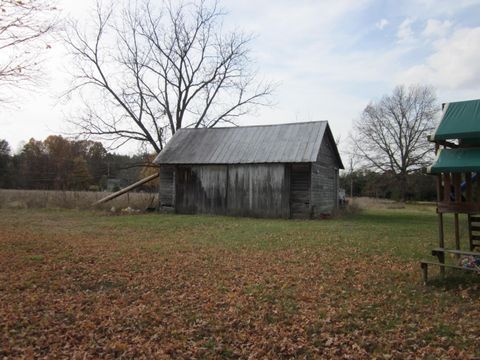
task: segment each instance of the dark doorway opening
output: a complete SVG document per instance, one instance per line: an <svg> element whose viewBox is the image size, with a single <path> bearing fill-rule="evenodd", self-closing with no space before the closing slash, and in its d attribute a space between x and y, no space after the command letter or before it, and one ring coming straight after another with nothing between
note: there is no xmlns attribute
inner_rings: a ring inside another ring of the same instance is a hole
<svg viewBox="0 0 480 360"><path fill-rule="evenodd" d="M290 214L291 218L308 218L310 215L310 195L311 177L310 164L302 164L300 165L294 164L291 166L290 189Z"/></svg>

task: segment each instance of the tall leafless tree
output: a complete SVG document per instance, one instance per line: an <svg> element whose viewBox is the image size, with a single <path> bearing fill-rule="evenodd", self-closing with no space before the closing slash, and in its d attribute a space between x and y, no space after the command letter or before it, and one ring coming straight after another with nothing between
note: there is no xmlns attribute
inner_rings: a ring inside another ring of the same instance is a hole
<svg viewBox="0 0 480 360"><path fill-rule="evenodd" d="M222 123L234 123L237 118L254 109L256 105L267 105L273 88L271 83L259 81L253 69L248 47L251 38L239 31L225 32L222 27L223 13L216 4L208 6L204 0L176 5L163 1L158 9L147 1L140 4L104 7L97 3L94 23L88 24L87 31L82 30L78 23L71 22L65 39L75 61L74 84L70 93L81 94L85 106L84 115L72 120L82 134L108 140L118 147L131 139L149 144L157 152L161 151L167 139L182 127L212 127Z"/></svg>
<svg viewBox="0 0 480 360"><path fill-rule="evenodd" d="M37 82L39 78L43 51L50 47L47 36L55 28L57 12L51 1L37 0L0 0L0 100L4 101L11 100L11 90L28 87Z"/></svg>
<svg viewBox="0 0 480 360"><path fill-rule="evenodd" d="M372 102L366 107L358 120L354 123L352 139L357 153L366 165L379 171L395 174L398 180L402 197L405 197L408 174L427 165L431 158L432 148L426 138L434 129L436 116L438 109L434 90L430 87L417 85L408 88L401 86L396 87L390 95L386 95L377 102Z"/></svg>

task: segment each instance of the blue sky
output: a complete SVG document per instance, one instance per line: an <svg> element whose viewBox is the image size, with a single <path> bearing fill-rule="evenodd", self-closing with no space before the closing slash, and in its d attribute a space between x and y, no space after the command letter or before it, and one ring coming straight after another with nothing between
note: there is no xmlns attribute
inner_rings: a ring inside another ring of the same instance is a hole
<svg viewBox="0 0 480 360"><path fill-rule="evenodd" d="M368 103L391 91L395 85L420 83L435 86L439 103L465 99L480 98L480 1L466 0L449 1L443 0L394 1L352 0L323 1L303 0L295 1L225 0L219 4L228 11L224 27L238 28L255 34L251 47L260 76L279 83L274 99L274 107L261 109L254 115L243 118L239 124L250 124L324 120L329 120L335 136L340 136L344 146L353 121ZM58 96L69 83L62 69L68 67L60 45L55 45L47 65L48 83L36 94L31 94L8 116L0 120L1 135L11 142L13 149L18 146L19 141L34 137L41 139L49 134L65 131L64 119L68 114L68 105L58 105ZM65 12L82 19L94 2L90 0L79 3L73 0L60 0L60 6ZM136 150L135 146L128 146L123 151L132 152Z"/></svg>

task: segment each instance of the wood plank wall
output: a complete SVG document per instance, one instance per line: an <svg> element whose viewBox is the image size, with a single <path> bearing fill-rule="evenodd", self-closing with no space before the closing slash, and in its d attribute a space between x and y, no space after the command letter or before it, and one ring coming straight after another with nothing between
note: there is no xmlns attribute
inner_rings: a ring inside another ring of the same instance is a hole
<svg viewBox="0 0 480 360"><path fill-rule="evenodd" d="M333 149L334 145L329 137L325 136L322 142L317 160L317 162L313 163L311 169L312 184L311 191L311 195L312 217L319 217L325 214L331 214L334 209L338 206L338 198L339 172L335 153Z"/></svg>
<svg viewBox="0 0 480 360"><path fill-rule="evenodd" d="M228 187L227 214L237 216L270 217L289 217L289 187L285 175L285 164L249 164L247 165L229 165L228 170Z"/></svg>
<svg viewBox="0 0 480 360"><path fill-rule="evenodd" d="M235 216L298 218L307 218L331 213L337 204L338 188L338 170L324 165L325 159L313 164L248 164L224 165L161 166L160 175L160 201L162 206L174 206L177 213L188 213L225 214ZM335 157L327 157L326 162L335 161ZM324 151L329 151L327 146Z"/></svg>
<svg viewBox="0 0 480 360"><path fill-rule="evenodd" d="M291 178L290 195L290 216L293 218L309 218L311 215L311 205L310 203L311 199L310 192L312 184L311 183L311 173L310 164L292 164L290 167L291 170L290 174Z"/></svg>
<svg viewBox="0 0 480 360"><path fill-rule="evenodd" d="M175 166L161 166L159 170L159 197L160 207L171 207L174 205L175 197Z"/></svg>
<svg viewBox="0 0 480 360"><path fill-rule="evenodd" d="M227 202L227 166L223 165L210 165L206 166L196 165L194 166L178 166L176 170L176 175L177 179L175 187L176 196L175 199L175 207L177 212L191 214L197 213L214 214L225 214Z"/></svg>
<svg viewBox="0 0 480 360"><path fill-rule="evenodd" d="M209 165L177 166L175 172L175 208L177 213L187 213L226 214L236 216L271 217L289 217L289 177L286 173L284 164L250 164L246 165ZM161 197L167 197L169 186L164 186ZM174 180L164 176L165 182Z"/></svg>

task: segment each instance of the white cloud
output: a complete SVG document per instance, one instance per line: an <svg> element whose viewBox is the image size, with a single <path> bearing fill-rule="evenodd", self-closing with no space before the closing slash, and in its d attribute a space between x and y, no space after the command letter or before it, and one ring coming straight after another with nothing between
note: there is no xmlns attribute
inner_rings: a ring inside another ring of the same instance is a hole
<svg viewBox="0 0 480 360"><path fill-rule="evenodd" d="M413 19L408 17L399 25L397 32L397 37L400 42L407 42L413 40L414 36L414 32L412 29Z"/></svg>
<svg viewBox="0 0 480 360"><path fill-rule="evenodd" d="M435 19L428 19L427 23L424 30L423 29L422 35L426 37L443 37L447 35L450 31L452 27L453 23L451 21L447 20L443 21Z"/></svg>
<svg viewBox="0 0 480 360"><path fill-rule="evenodd" d="M434 42L434 52L426 59L425 63L413 66L400 74L399 78L402 82L413 83L423 82L432 84L438 87L451 90L460 89L466 90L475 88L478 92L480 81L480 27L473 28L464 28L456 30L452 35L438 40Z"/></svg>
<svg viewBox="0 0 480 360"><path fill-rule="evenodd" d="M382 19L375 24L375 25L378 29L383 30L389 23L389 21L387 19L383 18Z"/></svg>

